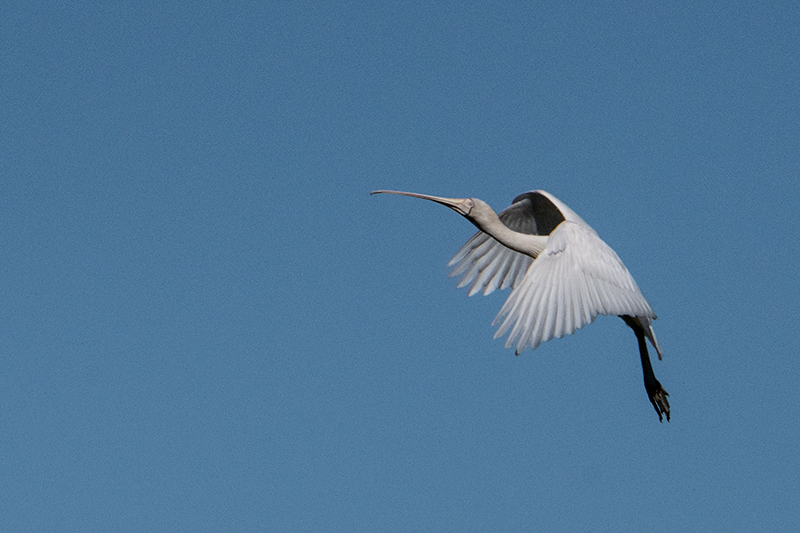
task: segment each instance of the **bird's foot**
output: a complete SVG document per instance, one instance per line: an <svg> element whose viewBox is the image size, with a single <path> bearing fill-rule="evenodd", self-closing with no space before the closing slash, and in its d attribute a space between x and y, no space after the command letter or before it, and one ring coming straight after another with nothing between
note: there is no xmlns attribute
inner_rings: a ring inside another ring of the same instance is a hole
<svg viewBox="0 0 800 533"><path fill-rule="evenodd" d="M646 385L646 388L649 399L659 417L660 422L663 422L663 416L664 414L669 422L670 420L670 406L667 398L669 395L656 379L654 384Z"/></svg>

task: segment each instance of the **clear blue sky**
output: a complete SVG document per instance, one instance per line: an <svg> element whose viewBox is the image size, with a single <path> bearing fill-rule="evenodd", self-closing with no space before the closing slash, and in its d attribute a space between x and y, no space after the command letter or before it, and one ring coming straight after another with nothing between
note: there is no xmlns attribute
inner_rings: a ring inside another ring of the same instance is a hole
<svg viewBox="0 0 800 533"><path fill-rule="evenodd" d="M0 11L0 525L2 531L798 531L800 486L797 341L800 185L800 4L793 2L636 2L602 3L331 3L6 2ZM672 422L660 424L644 392L635 338L620 319L604 317L577 333L515 357L490 326L508 292L470 298L447 275L445 264L473 232L471 224L441 206L401 197L369 197L379 187L485 200L499 210L527 189L546 189L572 207L620 254L660 318L654 325L666 355L654 369L671 396Z"/></svg>

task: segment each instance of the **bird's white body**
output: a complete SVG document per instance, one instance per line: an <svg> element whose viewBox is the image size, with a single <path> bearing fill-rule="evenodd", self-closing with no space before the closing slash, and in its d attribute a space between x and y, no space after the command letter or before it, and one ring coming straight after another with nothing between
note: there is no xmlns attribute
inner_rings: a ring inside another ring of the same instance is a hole
<svg viewBox="0 0 800 533"><path fill-rule="evenodd" d="M656 316L631 275L617 255L582 218L555 197L545 191L538 190L527 194L543 195L560 211L564 218L543 241L545 245L539 254L527 255L511 250L484 232L477 233L453 258L448 265L455 266L450 276L464 275L457 286L471 285L469 296L482 292L488 294L499 288L510 287L514 289L493 323L499 326L495 338L510 332L505 347L515 346L518 354L528 347L535 349L543 342L568 335L593 322L598 315L628 315L640 318L651 341L661 357L661 351L650 323ZM529 212L513 205L499 215L502 222L510 228L522 226Z"/></svg>

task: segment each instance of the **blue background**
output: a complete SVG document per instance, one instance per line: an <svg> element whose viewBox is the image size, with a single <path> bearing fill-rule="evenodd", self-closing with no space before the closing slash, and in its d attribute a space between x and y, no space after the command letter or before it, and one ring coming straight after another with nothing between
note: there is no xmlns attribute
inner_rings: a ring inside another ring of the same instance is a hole
<svg viewBox="0 0 800 533"><path fill-rule="evenodd" d="M797 323L800 144L800 6L797 2L425 3L6 2L0 14L0 528L6 531L521 531L755 531L796 531L800 526ZM514 358L490 325L508 292L469 298L447 278L445 264L474 231L470 224L442 206L407 198L367 195L379 187L484 200L500 211L527 189L546 189L583 216L622 257L660 318L654 325L666 357L654 369L670 395L673 422L660 424L644 392L635 338L620 319L603 317L575 334Z"/></svg>

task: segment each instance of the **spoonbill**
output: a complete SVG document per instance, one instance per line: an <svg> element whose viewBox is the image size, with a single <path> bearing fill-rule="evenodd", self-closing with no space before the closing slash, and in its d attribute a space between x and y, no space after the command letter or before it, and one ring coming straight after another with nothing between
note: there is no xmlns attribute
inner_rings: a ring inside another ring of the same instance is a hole
<svg viewBox="0 0 800 533"><path fill-rule="evenodd" d="M633 331L638 342L646 392L660 420L670 420L668 394L656 378L649 356L646 338L653 345L661 361L663 354L651 323L657 318L631 275L618 256L583 219L557 198L542 189L518 195L509 207L498 215L488 204L477 198L457 199L390 190L375 190L371 194L395 194L428 200L447 206L466 218L479 229L447 264L453 268L449 277L462 276L458 288L470 285L469 296L482 291L485 296L496 290L511 287L512 291L493 323L498 326L495 339L511 331L505 344L506 348L516 345L517 356L529 346L533 351L543 342L568 335L594 321L598 315L619 315Z"/></svg>

